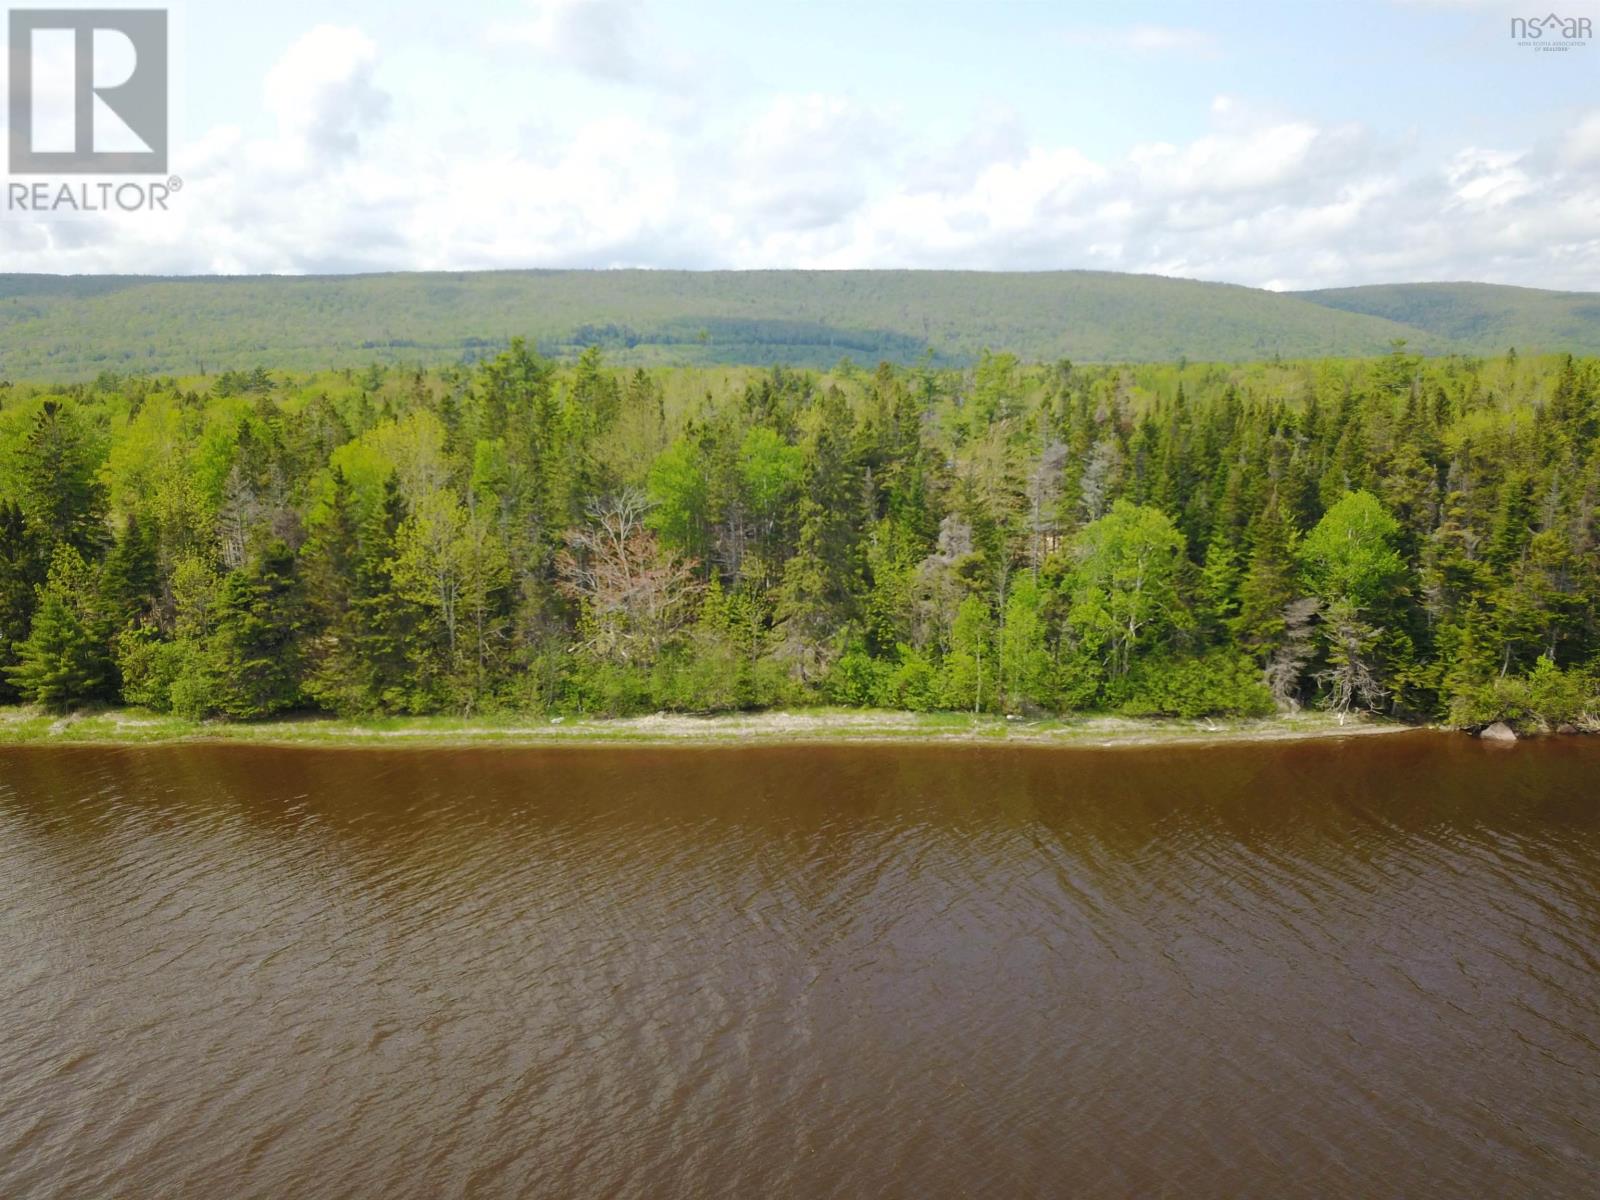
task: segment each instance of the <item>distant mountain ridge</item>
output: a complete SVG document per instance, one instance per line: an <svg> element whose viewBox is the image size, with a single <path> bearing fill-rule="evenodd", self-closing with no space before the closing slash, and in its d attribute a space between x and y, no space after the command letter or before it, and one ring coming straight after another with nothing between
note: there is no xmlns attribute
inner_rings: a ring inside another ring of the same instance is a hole
<svg viewBox="0 0 1600 1200"><path fill-rule="evenodd" d="M481 358L521 335L557 357L599 344L612 362L645 364L772 363L826 367L847 356L859 362L971 362L986 348L1012 351L1029 360L1152 361L1178 359L1239 360L1380 354L1399 338L1422 353L1532 351L1600 352L1600 294L1544 291L1484 284L1406 284L1288 293L1168 277L1101 272L531 270L331 276L168 277L0 275L0 378L70 380L111 372L190 374L254 367L301 370L385 363L430 365Z"/></svg>
<svg viewBox="0 0 1600 1200"><path fill-rule="evenodd" d="M1600 352L1600 293L1557 291L1470 282L1392 284L1290 293L1298 298L1344 311L1384 318L1487 352L1508 348Z"/></svg>

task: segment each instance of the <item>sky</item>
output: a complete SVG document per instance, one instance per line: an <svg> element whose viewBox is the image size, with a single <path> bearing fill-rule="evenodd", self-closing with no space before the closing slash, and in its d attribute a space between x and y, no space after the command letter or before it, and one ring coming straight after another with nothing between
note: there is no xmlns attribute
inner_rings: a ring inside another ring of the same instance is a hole
<svg viewBox="0 0 1600 1200"><path fill-rule="evenodd" d="M1562 53L1536 52L1510 36L1511 17L1547 14L1546 0L1354 0L1344 3L1047 3L862 0L767 4L716 0L456 0L440 3L189 0L172 6L172 171L183 183L167 211L52 218L0 211L0 270L63 273L301 273L542 267L1091 269L1146 272L1285 289L1459 279L1585 290L1600 290L1600 38ZM1600 0L1558 0L1555 11L1600 25Z"/></svg>

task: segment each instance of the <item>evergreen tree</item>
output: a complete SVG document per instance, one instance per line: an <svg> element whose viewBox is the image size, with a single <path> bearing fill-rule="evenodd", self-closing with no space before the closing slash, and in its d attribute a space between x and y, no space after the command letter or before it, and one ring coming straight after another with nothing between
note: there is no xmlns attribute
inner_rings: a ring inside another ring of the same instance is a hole
<svg viewBox="0 0 1600 1200"><path fill-rule="evenodd" d="M359 523L353 493L344 471L336 466L331 473L328 495L319 521L300 554L307 605L305 633L306 675L303 688L310 699L332 712L348 716L370 710L362 656L362 611L354 602L360 552Z"/></svg>
<svg viewBox="0 0 1600 1200"><path fill-rule="evenodd" d="M394 577L398 535L407 518L407 508L396 479L391 475L385 484L382 500L362 528L359 552L354 568L350 603L360 683L354 707L360 710L399 713L427 711L438 703L442 684L435 666L436 631L423 608L401 593Z"/></svg>
<svg viewBox="0 0 1600 1200"><path fill-rule="evenodd" d="M73 546L61 545L53 555L47 582L40 590L28 637L16 646L16 661L6 671L13 688L25 699L54 711L63 711L86 704L112 700L115 678L108 645L109 625L99 607L93 572Z"/></svg>
<svg viewBox="0 0 1600 1200"><path fill-rule="evenodd" d="M0 500L0 701L16 699L19 695L6 674L7 670L17 662L17 644L27 638L37 600L37 586L44 581L39 549L19 504L13 500Z"/></svg>
<svg viewBox="0 0 1600 1200"><path fill-rule="evenodd" d="M775 600L781 650L801 680L819 680L838 647L836 636L852 615L855 584L853 532L850 522L851 467L846 454L851 425L849 413L838 394L827 394L812 415L811 426L803 446L797 540L794 552L785 565Z"/></svg>
<svg viewBox="0 0 1600 1200"><path fill-rule="evenodd" d="M209 657L218 684L216 710L236 719L267 717L299 704L300 633L304 617L304 593L297 576L295 555L282 540L271 541L254 554L243 568L230 574L223 583Z"/></svg>
<svg viewBox="0 0 1600 1200"><path fill-rule="evenodd" d="M137 514L131 514L113 544L102 566L101 588L106 616L118 627L131 626L141 622L154 606L159 588L159 570L157 536L153 523L141 520Z"/></svg>
<svg viewBox="0 0 1600 1200"><path fill-rule="evenodd" d="M21 506L38 541L47 555L60 545L70 546L86 559L95 556L104 539L103 492L94 475L98 463L75 405L47 399L41 406L28 435L18 451Z"/></svg>

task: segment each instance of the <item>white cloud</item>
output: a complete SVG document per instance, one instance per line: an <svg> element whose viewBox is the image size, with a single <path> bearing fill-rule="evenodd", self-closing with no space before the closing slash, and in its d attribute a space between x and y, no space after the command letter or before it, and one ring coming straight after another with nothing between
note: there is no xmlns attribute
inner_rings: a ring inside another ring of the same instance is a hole
<svg viewBox="0 0 1600 1200"><path fill-rule="evenodd" d="M398 112L379 44L359 29L320 26L292 45L263 81L273 130L258 137L224 125L173 153L187 184L169 212L37 224L14 218L0 224L0 254L10 270L65 272L292 272L552 266L1088 268L1161 272L1289 289L1406 279L1476 278L1554 287L1592 288L1600 275L1600 109L1577 118L1563 135L1532 149L1476 144L1431 153L1386 141L1368 128L1258 110L1239 98L1217 97L1200 136L1100 153L1032 138L1017 113L995 108L935 140L905 114L833 92L770 95L690 123L662 113L663 105L599 106L581 123L545 115L536 138L514 121L460 130L453 115ZM631 81L626 56L607 65L550 33L550 45Z"/></svg>
<svg viewBox="0 0 1600 1200"><path fill-rule="evenodd" d="M1500 208L1528 195L1536 186L1522 166L1522 156L1513 153L1469 148L1461 151L1446 165L1445 174L1452 189L1452 202L1464 208L1484 210Z"/></svg>
<svg viewBox="0 0 1600 1200"><path fill-rule="evenodd" d="M280 151L286 158L318 164L356 155L363 135L385 120L391 105L390 97L373 80L378 48L360 29L319 25L297 40L265 77L265 107L277 118Z"/></svg>
<svg viewBox="0 0 1600 1200"><path fill-rule="evenodd" d="M490 37L524 42L551 58L561 60L576 69L611 79L631 79L640 66L632 48L635 8L624 0L549 0L535 5L532 17L523 22L501 24L492 29Z"/></svg>
<svg viewBox="0 0 1600 1200"><path fill-rule="evenodd" d="M1578 123L1567 136L1562 147L1562 156L1568 166L1581 169L1600 166L1600 110L1589 114Z"/></svg>
<svg viewBox="0 0 1600 1200"><path fill-rule="evenodd" d="M488 40L495 44L519 44L533 49L547 63L601 81L677 91L694 91L699 84L692 63L667 46L646 21L637 0L537 0L529 5L530 15L523 20L496 23L488 30Z"/></svg>
<svg viewBox="0 0 1600 1200"><path fill-rule="evenodd" d="M1014 110L995 106L980 112L969 130L953 142L928 149L914 149L903 166L902 177L912 190L956 190L968 186L980 173L996 163L1017 162L1027 155L1028 149L1026 133L1020 117Z"/></svg>
<svg viewBox="0 0 1600 1200"><path fill-rule="evenodd" d="M1178 194L1255 191L1300 174L1320 131L1315 126L1302 122L1265 127L1243 136L1209 135L1181 147L1166 143L1136 146L1128 158L1146 188L1155 193Z"/></svg>

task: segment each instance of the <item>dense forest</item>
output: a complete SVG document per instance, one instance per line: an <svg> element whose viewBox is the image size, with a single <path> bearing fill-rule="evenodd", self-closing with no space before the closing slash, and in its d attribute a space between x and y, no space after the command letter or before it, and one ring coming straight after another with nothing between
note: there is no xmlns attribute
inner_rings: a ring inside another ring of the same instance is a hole
<svg viewBox="0 0 1600 1200"><path fill-rule="evenodd" d="M1028 362L1238 361L1381 355L1399 338L1419 353L1498 355L1508 347L1600 354L1600 296L1483 284L1401 284L1293 294L1212 282L1111 272L538 270L316 277L184 277L0 275L0 378L87 382L101 373L211 375L268 364L279 372L384 365L407 368L474 364L507 349L512 334L525 335L549 357L570 365L586 349L597 346L615 366L785 365L825 370L845 356L864 362L972 368L986 347L1004 347Z"/></svg>
<svg viewBox="0 0 1600 1200"><path fill-rule="evenodd" d="M105 375L91 385L0 387L0 690L54 710L117 702L195 717L257 718L293 710L347 714L706 711L813 702L1012 713L1256 714L1308 705L1479 725L1501 718L1527 728L1591 721L1600 637L1600 360L1529 356L1418 358L1400 344L1382 358L1246 365L1026 366L1009 354L985 354L973 368L619 370L595 348L561 367L519 344L473 367L285 374L264 369L171 381Z"/></svg>

